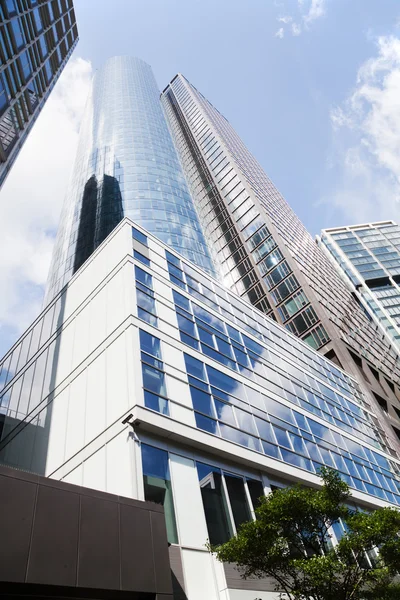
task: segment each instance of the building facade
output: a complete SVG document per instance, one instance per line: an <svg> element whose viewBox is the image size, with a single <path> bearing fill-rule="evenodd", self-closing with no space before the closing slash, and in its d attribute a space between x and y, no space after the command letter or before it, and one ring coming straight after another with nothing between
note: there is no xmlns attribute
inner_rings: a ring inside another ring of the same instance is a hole
<svg viewBox="0 0 400 600"><path fill-rule="evenodd" d="M71 181L65 201L49 276L46 298L51 299L63 286L124 216L128 216L207 271L213 274L214 270L209 253L166 122L159 99L159 91L150 66L137 58L122 56L109 59L95 74L81 125L77 155Z"/></svg>
<svg viewBox="0 0 400 600"><path fill-rule="evenodd" d="M364 309L377 324L381 332L393 346L396 352L400 352L400 228L394 221L381 222L326 229L317 238L318 243L332 261L336 268ZM384 398L380 397L379 402L381 408L395 419L399 416L398 407L387 402ZM393 429L400 438L398 423L394 420Z"/></svg>
<svg viewBox="0 0 400 600"><path fill-rule="evenodd" d="M78 34L74 9L72 0L1 0L0 6L0 186L2 185L9 171L41 110L78 41Z"/></svg>
<svg viewBox="0 0 400 600"><path fill-rule="evenodd" d="M206 238L212 243L215 261L222 274L225 285L240 295L326 356L359 379L393 447L398 447L398 439L376 400L376 395L386 397L399 411L400 358L390 341L381 333L378 325L365 312L330 262L225 118L184 76L178 74L164 90L161 98ZM378 373L378 379L371 373L371 368Z"/></svg>
<svg viewBox="0 0 400 600"><path fill-rule="evenodd" d="M351 487L353 503L359 507L400 506L400 461L390 454L358 382L312 348L136 224L125 218L86 261L64 289L53 299L1 362L1 410L0 461L6 465L38 473L64 482L113 494L162 504L164 508L175 599L200 600L272 600L278 598L271 580L243 581L231 565L218 564L205 548L206 540L216 543L228 540L242 522L252 518L260 496L294 481L318 485L317 469L323 464L336 468ZM332 532L333 540L343 532L340 524Z"/></svg>

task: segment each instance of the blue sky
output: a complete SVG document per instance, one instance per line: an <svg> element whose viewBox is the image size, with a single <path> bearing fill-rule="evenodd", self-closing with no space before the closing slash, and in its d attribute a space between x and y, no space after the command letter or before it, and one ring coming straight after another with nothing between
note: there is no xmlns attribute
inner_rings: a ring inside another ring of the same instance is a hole
<svg viewBox="0 0 400 600"><path fill-rule="evenodd" d="M152 65L161 90L178 71L183 73L228 119L313 235L325 227L391 218L399 219L400 143L400 1L391 0L197 0L74 0L80 38L77 48L54 90L0 195L3 213L0 222L0 276L4 286L0 300L0 355L4 353L40 310L54 236L74 157L80 120L92 73L110 56L120 54L137 55Z"/></svg>

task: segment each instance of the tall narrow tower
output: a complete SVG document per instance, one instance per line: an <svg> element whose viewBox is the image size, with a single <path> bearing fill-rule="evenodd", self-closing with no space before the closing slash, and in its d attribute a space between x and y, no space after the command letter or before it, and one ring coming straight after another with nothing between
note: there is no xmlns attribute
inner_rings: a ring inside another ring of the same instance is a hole
<svg viewBox="0 0 400 600"><path fill-rule="evenodd" d="M275 319L296 335L358 378L368 392L379 419L382 411L376 401L376 395L387 395L396 407L400 409L399 396L386 381L400 383L400 366L399 357L373 320L369 318L336 270L228 122L221 114L186 78L179 73L163 91L162 99L205 234L215 251L215 257L227 286ZM395 445L398 441L390 425L386 424L385 429ZM371 365L381 373L377 381L370 369Z"/></svg>
<svg viewBox="0 0 400 600"><path fill-rule="evenodd" d="M159 99L159 91L150 66L138 58L121 56L110 58L94 76L81 127L77 156L70 185L66 197L49 276L46 299L50 300L66 283L124 216L128 216L147 230L210 273L214 271L207 247L168 128Z"/></svg>

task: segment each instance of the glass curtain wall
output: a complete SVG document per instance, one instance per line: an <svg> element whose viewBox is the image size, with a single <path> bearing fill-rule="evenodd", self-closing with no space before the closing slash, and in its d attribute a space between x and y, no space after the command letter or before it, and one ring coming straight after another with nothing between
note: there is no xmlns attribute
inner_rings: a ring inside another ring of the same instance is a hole
<svg viewBox="0 0 400 600"><path fill-rule="evenodd" d="M94 77L82 122L76 161L64 206L48 282L46 301L50 300L68 281L118 223L127 216L205 270L213 274L214 269L190 194L168 129L159 98L159 91L150 66L137 58L122 56L109 59Z"/></svg>

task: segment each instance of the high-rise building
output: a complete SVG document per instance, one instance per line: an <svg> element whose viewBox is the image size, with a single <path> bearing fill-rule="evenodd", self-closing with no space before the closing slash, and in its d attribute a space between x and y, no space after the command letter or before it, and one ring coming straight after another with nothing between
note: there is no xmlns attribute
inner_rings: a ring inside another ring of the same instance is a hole
<svg viewBox="0 0 400 600"><path fill-rule="evenodd" d="M370 389L346 352L353 352L356 361L365 336L368 356L390 346L372 339L373 326L346 285L223 118L181 75L160 96L149 66L136 58L113 58L96 74L81 130L77 159L67 195L51 268L45 309L0 362L0 463L61 481L62 493L82 494L82 486L99 491L103 503L145 500L163 505L169 548L174 600L276 600L273 580L242 580L233 566L218 564L204 545L226 541L244 521L254 519L259 497L292 482L319 485L318 470L323 464L337 469L351 487L353 505L367 509L389 505L400 506L400 462L388 423L377 419ZM154 594L155 577L161 599L172 600L154 549L153 561L142 565L140 552L136 548L133 592ZM114 577L106 578L109 592L123 589L121 565L111 552ZM114 509L114 526L107 526L107 534L118 553L122 508ZM131 545L151 544L137 516L139 534ZM341 523L331 532L333 544L345 529ZM344 308L355 312L347 325ZM340 367L348 359L353 375ZM38 478L37 487L46 486L46 481ZM105 574L111 568L104 560Z"/></svg>
<svg viewBox="0 0 400 600"><path fill-rule="evenodd" d="M0 0L0 7L0 187L8 173L42 108L78 41L78 34L74 9L72 0Z"/></svg>
<svg viewBox="0 0 400 600"><path fill-rule="evenodd" d="M125 217L48 305L1 362L1 416L0 462L9 466L32 471L74 486L66 491L82 494L82 486L122 497L160 503L164 508L175 599L239 600L277 600L272 580L241 580L233 566L218 564L205 548L207 539L216 544L231 537L242 522L253 518L259 496L295 481L318 486L317 469L322 465L334 466L351 487L353 505L369 509L390 504L400 506L400 459L391 456L357 381L309 346L165 244ZM133 573L143 568L143 578L133 578L144 586L145 574L154 573L154 567L144 564L140 544L149 547L145 531L130 540ZM107 529L111 549L117 547L119 525L117 515ZM343 530L340 523L332 533L333 541ZM109 557L114 570L118 570L117 555ZM109 497L99 496L108 507ZM103 510L109 520L111 507ZM115 574L113 586L120 581Z"/></svg>
<svg viewBox="0 0 400 600"><path fill-rule="evenodd" d="M367 315L328 259L238 136L231 125L211 103L179 73L164 90L161 97L205 235L214 250L214 259L222 273L225 285L278 321L286 328L359 379L393 445L399 445L390 423L381 414L375 395L388 397L390 402L399 410L400 358L390 342L380 334L375 322ZM378 373L378 382L371 371Z"/></svg>
<svg viewBox="0 0 400 600"><path fill-rule="evenodd" d="M400 353L400 228L394 221L379 222L345 227L330 228L322 231L321 236L317 236L317 242L330 259L361 305L378 326L381 333L393 345L394 351ZM394 417L399 417L399 408L389 403L382 397L378 397L378 401L382 409ZM397 421L392 426L399 438L400 432Z"/></svg>
<svg viewBox="0 0 400 600"><path fill-rule="evenodd" d="M51 299L62 287L125 215L129 217L210 273L214 272L213 265L166 121L160 104L158 88L150 66L139 59L127 56L110 58L95 74L82 121L77 155L70 186L66 197L48 281L47 299Z"/></svg>

